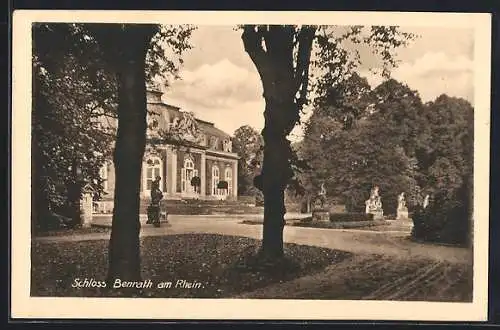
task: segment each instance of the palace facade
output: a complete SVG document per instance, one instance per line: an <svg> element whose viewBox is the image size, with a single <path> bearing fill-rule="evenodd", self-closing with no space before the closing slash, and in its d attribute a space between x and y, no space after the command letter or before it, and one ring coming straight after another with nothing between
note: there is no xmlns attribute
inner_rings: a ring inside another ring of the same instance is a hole
<svg viewBox="0 0 500 330"><path fill-rule="evenodd" d="M147 95L148 121L148 130L147 134L148 142L143 162L141 180L141 199L150 199L151 183L157 176L161 177L160 187L166 199L237 199L238 155L233 152L231 136L219 129L212 123L195 118L193 114L162 101L162 92L154 90L148 90ZM109 212L114 195L115 174L112 161L108 161L106 165L101 169L101 177L104 181L104 195L98 207L108 209L96 211ZM222 180L227 182L227 189L220 189L219 184ZM198 181L198 185L192 185L194 176L198 178L193 181ZM165 143L165 136L170 136L169 143Z"/></svg>

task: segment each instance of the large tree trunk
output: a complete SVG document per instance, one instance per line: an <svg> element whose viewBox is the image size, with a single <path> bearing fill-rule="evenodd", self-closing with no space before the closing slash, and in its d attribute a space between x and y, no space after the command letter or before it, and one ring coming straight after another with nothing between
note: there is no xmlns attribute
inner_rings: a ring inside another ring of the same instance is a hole
<svg viewBox="0 0 500 330"><path fill-rule="evenodd" d="M115 191L112 229L109 246L109 259L108 282L118 278L124 281L135 281L140 280L140 242L139 238L140 226L139 216L140 194L140 180L142 164L146 141L146 93L145 58L154 29L150 26L139 26L124 27L117 34L121 48L120 58L116 58L117 64L117 73L119 85L118 124L117 136L114 153L115 177Z"/></svg>
<svg viewBox="0 0 500 330"><path fill-rule="evenodd" d="M265 256L274 257L279 257L283 256L283 231L285 223L284 216L286 212L284 197L284 190L286 186L287 179L284 174L288 171L288 159L286 141L275 141L268 139L264 147L264 158L262 172L262 176L263 184L262 189L264 197L264 215L262 252Z"/></svg>
<svg viewBox="0 0 500 330"><path fill-rule="evenodd" d="M264 156L261 177L262 186L258 187L264 193L264 213L262 255L274 258L283 257L283 231L285 223L284 216L286 212L284 197L284 192L289 180L293 175L290 162L292 153L287 137L300 118L299 113L305 100L305 91L307 91L308 68L313 37L315 32L314 28L302 28L299 33L294 26L279 26L245 26L242 38L246 51L255 65L261 78L266 108L264 113L265 125L262 134L264 141ZM294 47L296 41L299 46L296 60L294 54ZM295 98L301 90L300 97ZM265 41L265 50L262 46Z"/></svg>

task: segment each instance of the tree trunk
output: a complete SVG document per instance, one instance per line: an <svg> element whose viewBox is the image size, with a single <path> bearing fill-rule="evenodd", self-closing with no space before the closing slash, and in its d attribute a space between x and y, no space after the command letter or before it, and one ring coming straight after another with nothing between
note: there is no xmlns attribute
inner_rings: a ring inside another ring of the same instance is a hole
<svg viewBox="0 0 500 330"><path fill-rule="evenodd" d="M114 153L115 177L115 191L112 229L109 246L109 258L108 281L113 281L118 278L123 281L140 281L140 241L139 237L140 227L139 215L140 195L140 180L142 164L146 141L146 93L145 58L149 43L153 34L151 27L137 26L133 26L122 29L118 35L122 47L120 57L116 59L117 63L118 89L119 98L118 111L118 125L117 136Z"/></svg>
<svg viewBox="0 0 500 330"><path fill-rule="evenodd" d="M264 158L262 171L263 185L264 207L263 239L261 252L265 255L271 257L279 257L283 256L283 231L285 223L284 216L286 212L284 197L284 191L286 184L278 173L284 173L286 168L286 162L284 163L288 158L284 158L286 150L282 145L273 141L269 141L265 143L264 152ZM268 176L266 173L270 173Z"/></svg>
<svg viewBox="0 0 500 330"><path fill-rule="evenodd" d="M284 192L289 180L293 175L290 162L292 153L289 142L286 138L300 118L299 114L306 97L310 54L315 28L303 27L298 33L294 26L288 25L284 26L280 25L258 26L247 25L243 29L242 38L245 50L255 65L261 79L266 107L264 114L265 124L262 134L264 141L264 156L262 170L262 191L264 195L264 211L263 240L261 253L274 258L283 256L283 236L285 207ZM297 57L294 56L294 46L298 43Z"/></svg>
<svg viewBox="0 0 500 330"><path fill-rule="evenodd" d="M289 162L290 156L290 147L289 142L280 130L274 130L273 127L280 127L271 123L274 120L267 115L265 128L262 133L264 140L264 156L262 170L262 190L264 197L264 210L263 239L261 252L266 256L274 258L278 258L283 256L283 231L285 224L284 216L286 212L284 197L284 191L291 176L291 170ZM268 106L265 107L268 114L279 111L283 111L282 106Z"/></svg>

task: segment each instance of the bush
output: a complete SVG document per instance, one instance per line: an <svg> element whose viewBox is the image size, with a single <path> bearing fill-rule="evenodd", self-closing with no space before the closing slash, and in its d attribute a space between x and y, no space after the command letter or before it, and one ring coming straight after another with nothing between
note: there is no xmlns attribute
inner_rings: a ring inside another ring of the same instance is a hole
<svg viewBox="0 0 500 330"><path fill-rule="evenodd" d="M369 214L358 212L351 212L347 213L331 213L330 216L330 221L333 222L341 222L360 221L372 221L373 219L373 214Z"/></svg>
<svg viewBox="0 0 500 330"><path fill-rule="evenodd" d="M190 184L192 185L190 186L199 187L201 185L201 181L200 177L196 176L194 176L191 180Z"/></svg>
<svg viewBox="0 0 500 330"><path fill-rule="evenodd" d="M470 233L468 201L460 201L442 196L438 196L435 201L431 203L425 210L421 207L415 209L412 219L414 224L412 232L412 236L416 239L429 242L441 243L459 245L464 245L468 243Z"/></svg>
<svg viewBox="0 0 500 330"><path fill-rule="evenodd" d="M228 189L228 182L226 181L219 181L217 185L217 188L220 189Z"/></svg>

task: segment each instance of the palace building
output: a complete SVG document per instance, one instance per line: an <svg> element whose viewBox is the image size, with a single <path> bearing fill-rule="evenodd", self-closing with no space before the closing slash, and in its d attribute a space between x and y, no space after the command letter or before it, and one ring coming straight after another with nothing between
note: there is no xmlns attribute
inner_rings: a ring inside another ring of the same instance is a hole
<svg viewBox="0 0 500 330"><path fill-rule="evenodd" d="M162 92L154 90L148 90L147 95L148 121L148 129L147 133L148 143L143 162L141 179L141 199L150 199L151 183L157 176L161 177L160 188L164 195L164 199L237 199L238 155L233 152L231 136L219 129L212 123L195 118L193 114L162 101ZM104 195L101 202L97 202L98 212L110 212L114 195L114 168L111 160L101 170L101 177L104 181ZM227 181L227 189L220 189L219 182ZM164 142L166 136L171 137L168 143Z"/></svg>

